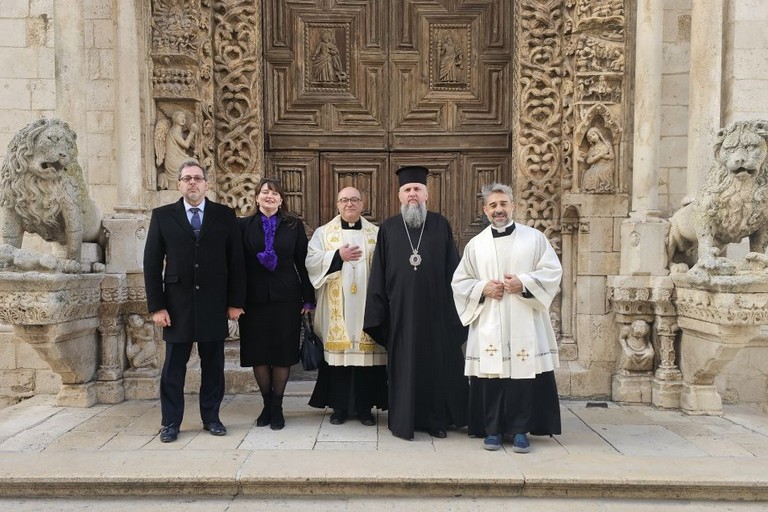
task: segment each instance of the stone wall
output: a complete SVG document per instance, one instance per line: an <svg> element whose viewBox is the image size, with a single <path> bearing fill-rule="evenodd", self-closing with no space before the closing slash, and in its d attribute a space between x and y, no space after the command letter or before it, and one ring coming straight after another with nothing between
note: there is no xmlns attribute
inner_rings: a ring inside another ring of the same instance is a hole
<svg viewBox="0 0 768 512"><path fill-rule="evenodd" d="M682 200L686 193L686 181L689 85L691 18L691 0L672 0L665 2L662 55L663 63L661 108L661 136L659 153L659 207L665 216L670 214L680 207Z"/></svg>
<svg viewBox="0 0 768 512"><path fill-rule="evenodd" d="M734 121L756 118L768 119L768 67L766 63L766 51L768 51L768 3L764 0L736 0L726 4L726 24L724 32L725 43L724 60L724 102L723 106L724 125Z"/></svg>
<svg viewBox="0 0 768 512"><path fill-rule="evenodd" d="M90 186L90 193L103 212L111 212L117 200L118 169L116 165L114 112L116 103L115 60L114 38L115 34L115 8L113 0L1 0L0 7L0 72L0 161L5 157L8 143L17 131L36 118L57 116L71 124L78 134L79 160ZM57 9L67 10L67 18L82 21L82 62L72 62L70 58L76 53L58 46L62 38L55 34L58 24L55 15ZM62 98L74 96L82 94L85 107L85 126L82 130L78 121L67 115ZM72 91L68 84L59 79L63 68L81 69L84 75L79 85L82 90Z"/></svg>

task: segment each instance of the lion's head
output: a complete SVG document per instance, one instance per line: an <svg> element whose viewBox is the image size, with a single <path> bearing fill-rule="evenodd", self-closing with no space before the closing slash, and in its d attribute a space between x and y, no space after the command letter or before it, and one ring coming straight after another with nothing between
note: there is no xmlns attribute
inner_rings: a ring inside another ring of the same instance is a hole
<svg viewBox="0 0 768 512"><path fill-rule="evenodd" d="M3 182L12 179L12 174L22 172L30 172L44 179L52 179L68 165L77 159L76 133L64 122L57 119L40 119L29 124L17 133L11 141L8 147L6 165L3 166Z"/></svg>
<svg viewBox="0 0 768 512"><path fill-rule="evenodd" d="M758 185L764 185L768 180L768 121L741 121L733 124L719 131L715 147L716 166L713 172L718 174L715 178L723 184L728 183L735 179L740 181L752 179L756 180Z"/></svg>

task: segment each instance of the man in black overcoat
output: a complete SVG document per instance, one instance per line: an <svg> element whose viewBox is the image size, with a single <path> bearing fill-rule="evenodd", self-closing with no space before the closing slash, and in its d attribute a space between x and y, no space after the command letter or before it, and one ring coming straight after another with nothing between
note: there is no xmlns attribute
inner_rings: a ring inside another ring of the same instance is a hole
<svg viewBox="0 0 768 512"><path fill-rule="evenodd" d="M180 165L178 186L182 196L178 201L153 210L144 253L144 275L148 309L155 324L163 327L166 352L160 386L162 417L161 442L176 441L184 411L184 385L187 366L193 343L197 342L201 368L201 385L199 395L200 412L204 429L215 435L226 435L226 430L218 415L225 388L224 375L224 340L228 334L228 319L235 320L242 314L245 301L245 274L241 236L234 211L226 206L206 199L207 171L195 160L187 160Z"/></svg>

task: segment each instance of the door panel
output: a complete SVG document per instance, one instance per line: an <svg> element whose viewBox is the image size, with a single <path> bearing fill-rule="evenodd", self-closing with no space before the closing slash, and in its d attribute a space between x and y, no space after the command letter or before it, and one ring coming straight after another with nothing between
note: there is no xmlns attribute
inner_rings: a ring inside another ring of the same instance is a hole
<svg viewBox="0 0 768 512"><path fill-rule="evenodd" d="M313 229L335 216L337 191L348 185L360 189L365 200L364 216L376 223L399 211L395 170L404 165L423 165L429 168L429 208L448 217L460 247L483 227L479 187L492 181L511 182L513 12L513 0L268 0L264 5L265 123L268 174L290 179L290 202Z"/></svg>
<svg viewBox="0 0 768 512"><path fill-rule="evenodd" d="M388 153L346 153L323 153L320 158L321 186L321 199L320 204L321 216L320 225L325 223L338 214L336 199L339 191L343 188L351 186L357 188L361 193L364 204L363 215L369 220L377 224L389 216L388 205L388 198L391 189L388 168Z"/></svg>

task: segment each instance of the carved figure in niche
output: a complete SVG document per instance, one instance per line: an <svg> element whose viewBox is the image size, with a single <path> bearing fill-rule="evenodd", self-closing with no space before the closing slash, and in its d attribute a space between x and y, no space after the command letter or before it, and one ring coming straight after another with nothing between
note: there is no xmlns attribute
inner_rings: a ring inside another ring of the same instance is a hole
<svg viewBox="0 0 768 512"><path fill-rule="evenodd" d="M614 157L613 149L611 144L605 137L602 131L596 127L592 127L587 132L585 137L589 144L589 148L581 160L589 166L585 172L583 178L583 189L588 192L597 193L609 193L613 191Z"/></svg>
<svg viewBox="0 0 768 512"><path fill-rule="evenodd" d="M715 270L725 273L733 271L733 264L718 256L728 243L739 243L743 238L748 237L751 253L747 259L756 260L765 260L765 250L768 245L768 120L736 121L719 132L714 148L715 160L711 169L694 200L677 211L671 218L668 251L669 262L696 263L692 269Z"/></svg>
<svg viewBox="0 0 768 512"><path fill-rule="evenodd" d="M326 29L322 31L321 38L313 54L312 61L312 75L315 81L320 82L338 82L343 81L346 77L341 61L338 48L334 41L334 32L330 29Z"/></svg>
<svg viewBox="0 0 768 512"><path fill-rule="evenodd" d="M619 341L622 350L620 355L619 368L626 371L652 371L654 360L654 350L649 338L650 329L648 323L643 320L635 320L629 325L622 326Z"/></svg>
<svg viewBox="0 0 768 512"><path fill-rule="evenodd" d="M152 368L157 366L157 345L155 337L155 328L154 323L146 320L142 315L136 314L130 314L127 319L126 355L132 368L136 369L147 368Z"/></svg>
<svg viewBox="0 0 768 512"><path fill-rule="evenodd" d="M461 48L455 43L450 35L446 35L442 42L438 46L438 52L440 56L439 81L444 82L458 82L462 81L463 55Z"/></svg>
<svg viewBox="0 0 768 512"><path fill-rule="evenodd" d="M158 119L155 129L155 141L156 165L161 166L163 170L158 174L158 189L167 191L177 180L177 173L181 163L194 155L194 151L189 150L199 129L197 124L192 123L185 136L186 127L188 120L188 114L185 110L177 109L171 113L172 124L165 116Z"/></svg>
<svg viewBox="0 0 768 512"><path fill-rule="evenodd" d="M44 269L79 273L82 242L103 242L101 226L102 215L93 200L89 197L82 171L77 161L76 134L66 123L58 119L39 119L29 124L16 133L8 146L6 157L2 166L2 187L0 191L0 206L3 212L2 232L4 245L1 251L0 262L8 264L20 253L24 232L35 233L47 241L65 245L67 261L40 257L35 258L35 265L41 264Z"/></svg>

